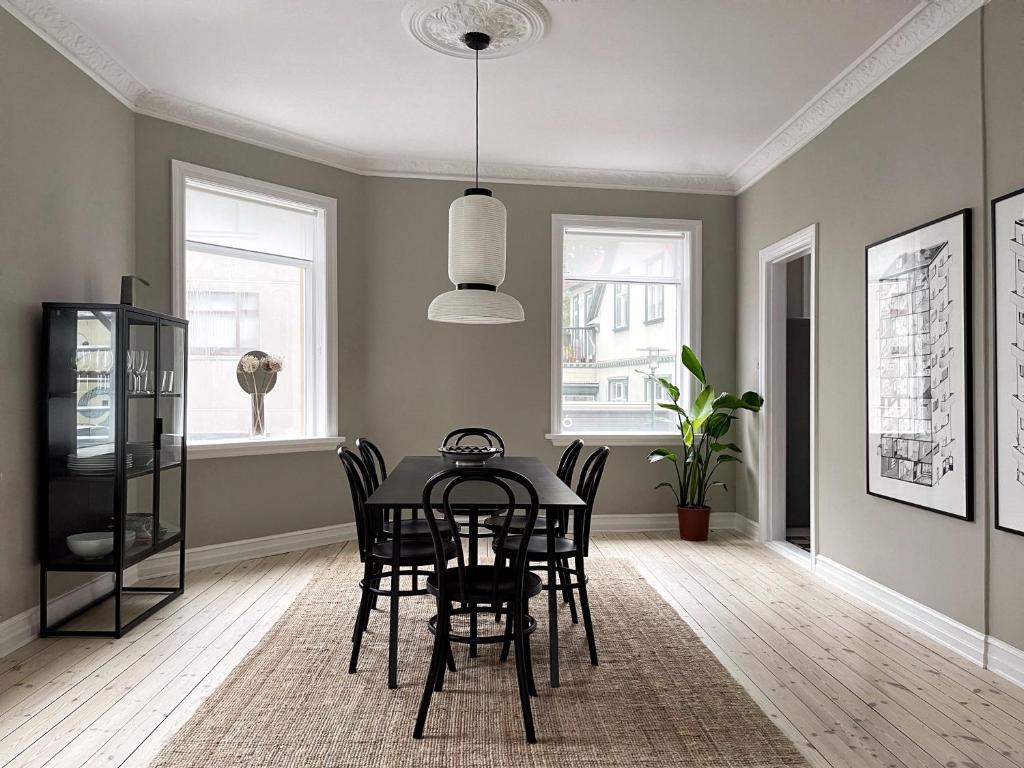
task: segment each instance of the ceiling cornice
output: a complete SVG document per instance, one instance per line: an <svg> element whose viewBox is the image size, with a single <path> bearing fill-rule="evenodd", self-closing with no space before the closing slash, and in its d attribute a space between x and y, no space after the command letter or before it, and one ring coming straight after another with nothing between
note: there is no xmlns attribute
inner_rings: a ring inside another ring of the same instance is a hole
<svg viewBox="0 0 1024 768"><path fill-rule="evenodd" d="M822 132L840 116L916 56L989 0L923 0L857 60L841 73L733 170L730 176L738 193L747 189Z"/></svg>
<svg viewBox="0 0 1024 768"><path fill-rule="evenodd" d="M752 153L729 176L718 175L498 164L482 164L481 175L492 183L515 183L733 195L746 189L822 132L840 115L988 0L923 0L910 13ZM63 13L45 0L0 0L1 5L133 111L231 138L363 175L468 180L474 172L470 162L364 154L148 88Z"/></svg>

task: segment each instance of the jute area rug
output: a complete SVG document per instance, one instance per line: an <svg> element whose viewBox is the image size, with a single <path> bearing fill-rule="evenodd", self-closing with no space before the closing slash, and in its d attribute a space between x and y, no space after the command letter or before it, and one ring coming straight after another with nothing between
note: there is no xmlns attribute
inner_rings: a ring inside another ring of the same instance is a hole
<svg viewBox="0 0 1024 768"><path fill-rule="evenodd" d="M512 659L501 664L496 646L483 647L479 657L470 660L464 647L455 646L458 672L448 674L444 691L434 695L423 741L411 737L433 639L423 624L433 612L433 597L402 598L399 690L386 688L387 612L373 613L356 675L346 674L361 568L353 555L345 551L322 568L279 621L164 748L153 765L163 768L208 767L445 767L564 766L568 768L615 766L695 766L701 768L770 768L808 765L800 754L680 618L625 560L592 558L588 564L600 666L590 666L582 624L572 625L566 606L560 604L561 688L548 686L546 600L531 601L531 610L541 624L531 643L539 696L532 699L539 744L525 744Z"/></svg>

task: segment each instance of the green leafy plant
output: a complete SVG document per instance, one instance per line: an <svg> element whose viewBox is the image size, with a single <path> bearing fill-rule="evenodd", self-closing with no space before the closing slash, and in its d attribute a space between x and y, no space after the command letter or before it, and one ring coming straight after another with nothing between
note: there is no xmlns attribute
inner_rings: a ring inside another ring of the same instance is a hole
<svg viewBox="0 0 1024 768"><path fill-rule="evenodd" d="M679 507L705 507L710 488L718 485L728 490L726 483L713 479L719 467L728 462L742 463L738 455L742 453L740 446L725 440L739 411L758 412L765 401L757 392L748 391L739 396L724 392L718 394L708 382L702 365L695 352L690 347L683 345L681 355L682 363L700 385L698 392L688 410L680 405L681 390L667 379L638 371L661 385L668 394L672 402L659 402L657 406L675 413L682 442L681 451L658 447L647 456L647 461L653 463L668 461L674 466L677 481L659 483L655 488L667 487L673 492Z"/></svg>

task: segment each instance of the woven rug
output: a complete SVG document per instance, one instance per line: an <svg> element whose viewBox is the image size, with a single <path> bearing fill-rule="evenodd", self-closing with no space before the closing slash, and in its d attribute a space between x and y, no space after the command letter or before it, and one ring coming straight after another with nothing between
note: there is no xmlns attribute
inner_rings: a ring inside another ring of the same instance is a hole
<svg viewBox="0 0 1024 768"><path fill-rule="evenodd" d="M539 744L524 742L513 662L500 663L497 646L483 647L479 657L470 660L464 647L455 646L458 671L447 676L444 691L434 695L423 741L411 739L432 640L423 623L433 612L432 597L402 598L399 690L386 688L387 612L373 613L356 675L347 675L351 630L359 596L355 585L362 571L352 555L344 552L318 572L286 613L174 737L152 764L161 768L207 767L228 768L344 767L563 766L571 768L614 766L695 766L700 768L806 766L806 761L675 612L625 560L588 559L592 613L595 621L600 667L589 665L583 625L572 625L566 606L560 604L561 688L548 686L546 599L530 602L540 624L531 644L539 696L532 700Z"/></svg>

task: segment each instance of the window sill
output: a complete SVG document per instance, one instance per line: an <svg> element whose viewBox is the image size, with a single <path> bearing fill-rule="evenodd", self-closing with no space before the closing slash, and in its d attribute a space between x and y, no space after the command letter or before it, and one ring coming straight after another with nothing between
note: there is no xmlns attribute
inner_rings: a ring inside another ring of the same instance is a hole
<svg viewBox="0 0 1024 768"><path fill-rule="evenodd" d="M583 440L587 445L630 446L644 446L657 447L666 445L678 440L679 436L674 433L642 434L607 433L603 434L595 433L560 433L558 434L547 434L546 437L556 446L566 446L577 439Z"/></svg>
<svg viewBox="0 0 1024 768"><path fill-rule="evenodd" d="M304 438L264 439L245 439L189 443L187 448L189 460L200 460L218 458L333 450L337 445L345 442L345 437L302 437Z"/></svg>

